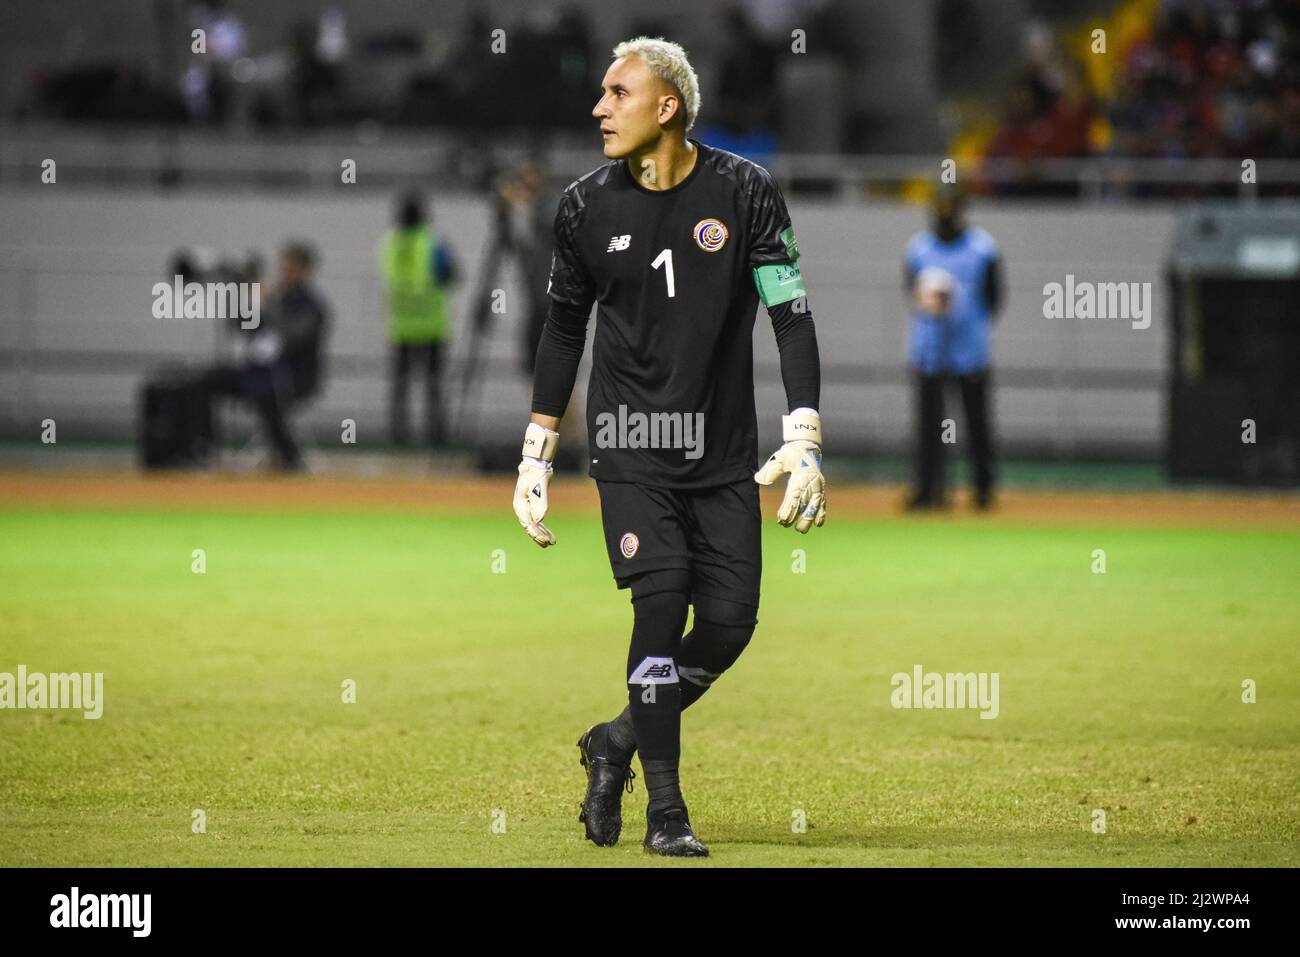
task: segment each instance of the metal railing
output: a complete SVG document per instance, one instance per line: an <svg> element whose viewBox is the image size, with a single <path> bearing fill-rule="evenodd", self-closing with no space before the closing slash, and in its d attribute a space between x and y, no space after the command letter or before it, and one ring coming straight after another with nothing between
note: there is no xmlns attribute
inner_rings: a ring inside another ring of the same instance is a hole
<svg viewBox="0 0 1300 957"><path fill-rule="evenodd" d="M364 126L350 132L251 135L185 128L79 127L0 124L0 189L40 184L43 161L56 159L60 183L114 187L330 189L343 187L343 161L356 162L355 188L390 190L416 181L463 189L482 185L493 171L537 159L558 177L574 176L599 164L601 155L591 138L565 132L544 149L533 151L522 136L503 131L489 145L450 131L395 132ZM1054 197L1090 203L1190 195L1250 198L1300 194L1300 160L1256 158L1252 176L1245 175L1242 158L1204 159L1095 158L957 159L958 178L1000 196ZM784 152L764 163L785 185L851 200L891 194L916 181L937 182L945 157L937 155L866 155Z"/></svg>

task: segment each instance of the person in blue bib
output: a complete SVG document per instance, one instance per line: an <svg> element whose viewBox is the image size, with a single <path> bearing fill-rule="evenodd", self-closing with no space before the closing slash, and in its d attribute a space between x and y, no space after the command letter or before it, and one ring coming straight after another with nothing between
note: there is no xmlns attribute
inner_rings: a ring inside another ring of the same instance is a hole
<svg viewBox="0 0 1300 957"><path fill-rule="evenodd" d="M935 196L931 228L914 235L905 250L904 287L911 310L907 359L913 375L917 405L916 426L916 484L906 504L909 509L939 508L945 506L945 444L964 445L972 459L975 506L984 510L991 505L996 472L989 412L990 370L990 330L1001 303L1003 284L999 246L986 230L966 225L963 196L956 188L945 188ZM957 383L965 415L965 435L957 431L953 422L945 422L944 395L946 382Z"/></svg>

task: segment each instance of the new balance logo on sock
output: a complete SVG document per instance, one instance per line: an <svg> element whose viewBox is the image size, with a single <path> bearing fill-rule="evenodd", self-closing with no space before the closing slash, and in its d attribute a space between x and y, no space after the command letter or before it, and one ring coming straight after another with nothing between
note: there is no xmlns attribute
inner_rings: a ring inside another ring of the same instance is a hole
<svg viewBox="0 0 1300 957"><path fill-rule="evenodd" d="M638 666L629 678L628 683L632 685L655 684L673 684L678 683L678 676L676 667L673 659L669 657L646 657Z"/></svg>

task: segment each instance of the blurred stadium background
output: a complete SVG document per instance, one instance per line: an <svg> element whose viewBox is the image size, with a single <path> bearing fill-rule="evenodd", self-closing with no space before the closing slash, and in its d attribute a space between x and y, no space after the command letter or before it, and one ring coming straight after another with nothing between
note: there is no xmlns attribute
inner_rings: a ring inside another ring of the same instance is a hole
<svg viewBox="0 0 1300 957"><path fill-rule="evenodd" d="M508 504L529 404L527 322L544 283L557 190L603 161L591 109L612 45L640 32L682 41L704 84L698 137L768 164L784 188L798 234L822 356L830 514L807 538L776 526L766 492L764 607L758 636L723 687L689 713L683 768L695 824L721 864L1296 865L1300 693L1296 665L1300 452L1300 4L1283 0L655 0L418 0L70 0L5 3L0 36L0 669L106 672L104 722L67 712L0 713L0 865L638 864L639 828L607 854L581 842L576 734L620 705L629 608L610 580L579 415L569 414L551 507L560 547L542 552L525 539ZM317 284L334 311L320 389L290 412L310 475L262 480L271 452L249 410L228 404L216 459L196 473L139 473L144 385L164 369L198 369L234 353L231 331L215 319L154 319L152 290L182 263L206 276L236 273L298 238L318 249ZM901 264L946 157L971 193L970 220L1000 241L1007 283L993 345L993 418L1006 490L993 514L898 515L914 429ZM389 444L389 347L378 249L400 195L420 187L459 265L444 391L451 433L437 452ZM997 722L963 711L897 711L889 703L891 674L924 667L1002 673L1006 696ZM1152 283L1153 321L1044 319L1044 287L1067 279ZM756 328L760 447L775 444L785 400L773 338L762 314ZM357 706L339 703L343 679L357 681ZM356 421L356 445L341 442L342 420ZM534 163L544 187L519 186Z"/></svg>
<svg viewBox="0 0 1300 957"><path fill-rule="evenodd" d="M0 434L12 462L49 463L55 450L34 444L44 418L57 421L60 461L119 462L134 452L144 377L163 365L208 363L229 347L219 322L152 318L150 290L183 250L211 265L273 254L288 237L306 238L320 250L319 285L335 311L322 390L293 412L292 424L314 469L386 461L388 359L377 249L400 191L418 186L432 199L435 227L461 260L444 394L453 430L443 460L511 469L530 391L523 325L536 280L508 259L497 277L485 274L489 252L517 222L498 218L500 188L524 163L539 163L547 178L534 210L545 231L559 187L601 162L590 111L612 43L641 31L683 41L702 76L704 109L697 135L769 165L785 188L803 247L824 362L823 403L841 476L901 479L912 432L900 266L906 239L927 224L924 201L946 156L975 196L970 218L1002 243L1008 285L994 347L994 426L1013 481L1019 462L1047 463L1050 480L1164 481L1172 463L1185 477L1290 484L1300 481L1297 368L1300 363L1300 7L1261 0L1043 0L918 0L912 3L750 0L714 5L668 0L650 7L602 2L207 2L108 0L94 3L8 5L0 77ZM1098 281L1152 282L1155 316L1146 331L1119 320L1045 320L1042 289L1069 273ZM783 398L774 344L761 317L756 335L762 444L772 440ZM253 417L230 408L226 468L260 463ZM479 299L490 288L505 289L505 311L484 314ZM1240 419L1259 420L1257 444L1242 449ZM356 447L339 444L341 419L357 421ZM207 54L191 53L191 30L206 30ZM44 159L57 161L57 182L41 182ZM581 440L579 417L570 416L566 440ZM355 160L355 183L343 183L343 161ZM489 49L496 29L504 31L505 53Z"/></svg>

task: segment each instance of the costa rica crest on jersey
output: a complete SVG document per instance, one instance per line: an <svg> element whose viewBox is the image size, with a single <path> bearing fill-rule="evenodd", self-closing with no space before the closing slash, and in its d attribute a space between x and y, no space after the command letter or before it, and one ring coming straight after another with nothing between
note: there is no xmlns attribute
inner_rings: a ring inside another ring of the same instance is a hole
<svg viewBox="0 0 1300 957"><path fill-rule="evenodd" d="M693 229L693 235L697 244L702 250L712 253L721 249L729 237L729 232L724 223L715 218L707 218L698 222Z"/></svg>
<svg viewBox="0 0 1300 957"><path fill-rule="evenodd" d="M620 550L623 556L628 559L634 557L639 547L639 539L634 533L628 532L623 535L620 541Z"/></svg>

